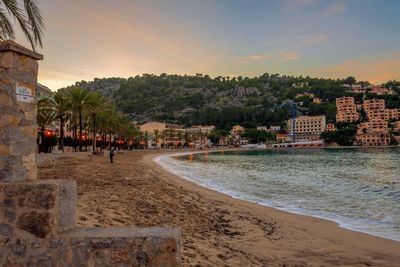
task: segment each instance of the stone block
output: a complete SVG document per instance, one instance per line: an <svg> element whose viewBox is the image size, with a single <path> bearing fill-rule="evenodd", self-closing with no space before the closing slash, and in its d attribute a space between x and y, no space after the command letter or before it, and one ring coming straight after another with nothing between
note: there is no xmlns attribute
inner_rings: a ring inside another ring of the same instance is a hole
<svg viewBox="0 0 400 267"><path fill-rule="evenodd" d="M35 126L28 126L30 125L25 126L19 125L20 129L22 133L28 136L30 136L34 138L35 144L36 146L36 139L38 131L37 132L37 127ZM25 122L26 122L26 120L22 121Z"/></svg>
<svg viewBox="0 0 400 267"><path fill-rule="evenodd" d="M28 211L30 212L25 212L21 214L18 218L18 222L17 224L18 228L27 232L38 238L44 238L51 234L52 230L53 221L54 219L49 212L45 211Z"/></svg>
<svg viewBox="0 0 400 267"><path fill-rule="evenodd" d="M58 233L74 227L75 223L76 191L76 182L67 180L38 180L40 181L6 183L0 184L2 189L0 193L0 198L2 205L7 212L0 213L0 224L5 223L14 222L14 227L23 235L27 233L38 238L45 238L56 235Z"/></svg>
<svg viewBox="0 0 400 267"><path fill-rule="evenodd" d="M3 68L12 68L14 63L14 53L10 51L9 52L5 52L0 54L0 67Z"/></svg>
<svg viewBox="0 0 400 267"><path fill-rule="evenodd" d="M1 91L0 92L0 106L4 108L7 107L12 107L14 103L13 104L13 99L8 95L5 93Z"/></svg>
<svg viewBox="0 0 400 267"><path fill-rule="evenodd" d="M60 237L65 240L64 245L68 247L72 256L72 265L77 265L86 264L90 266L168 266L172 267L177 266L181 266L180 253L180 234L179 230L171 228L142 228L116 227L102 228L78 228L61 234Z"/></svg>
<svg viewBox="0 0 400 267"><path fill-rule="evenodd" d="M59 231L63 231L68 230L75 227L76 214L77 196L77 186L76 181L64 180L60 180L60 186L59 191L60 189L58 204L59 202L59 206L58 223Z"/></svg>
<svg viewBox="0 0 400 267"><path fill-rule="evenodd" d="M20 118L15 115L11 114L6 114L2 113L0 117L0 128L5 128L5 126L11 125L15 125L15 126L19 124L21 120ZM1 100L0 101L0 106L3 106L1 102ZM1 99L1 95L0 94L0 99Z"/></svg>
<svg viewBox="0 0 400 267"><path fill-rule="evenodd" d="M10 153L10 147L7 145L0 144L0 156L7 155L11 154Z"/></svg>
<svg viewBox="0 0 400 267"><path fill-rule="evenodd" d="M1 223L0 226L0 236L11 236L13 233L13 227L11 225L3 223Z"/></svg>

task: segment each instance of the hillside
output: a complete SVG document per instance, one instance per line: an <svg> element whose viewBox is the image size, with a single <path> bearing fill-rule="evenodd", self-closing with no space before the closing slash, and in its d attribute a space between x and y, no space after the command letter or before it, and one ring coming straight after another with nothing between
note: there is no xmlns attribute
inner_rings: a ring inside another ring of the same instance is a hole
<svg viewBox="0 0 400 267"><path fill-rule="evenodd" d="M293 99L298 102L298 114L318 115L323 114L327 115L328 121L334 121L335 113L335 98L346 95L352 95L358 98L362 96L347 92L343 84L356 83L355 79L351 77L342 80L324 79L305 77L281 76L277 74L270 75L266 73L258 77L250 78L236 77L232 78L219 76L213 79L206 75L198 74L194 76L169 75L165 74L157 75L146 74L125 79L121 78L112 78L96 79L90 82L82 81L75 85L86 89L99 92L113 100L120 111L130 116L134 120L140 123L152 120L173 122L187 125L198 124L213 124L220 128L228 128L237 122L248 127L281 123L289 116L290 104ZM308 96L296 97L300 93L311 93L325 101L321 104L313 104ZM386 96L390 106L400 106L399 94L392 96ZM399 82L391 82L386 85L399 92ZM359 82L359 84L368 84L368 82Z"/></svg>

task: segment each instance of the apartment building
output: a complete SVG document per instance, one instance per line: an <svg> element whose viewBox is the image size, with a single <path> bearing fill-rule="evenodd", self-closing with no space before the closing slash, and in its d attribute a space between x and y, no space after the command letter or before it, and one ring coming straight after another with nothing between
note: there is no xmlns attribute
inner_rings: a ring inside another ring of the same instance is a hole
<svg viewBox="0 0 400 267"><path fill-rule="evenodd" d="M394 123L394 131L399 132L400 132L400 121L398 121Z"/></svg>
<svg viewBox="0 0 400 267"><path fill-rule="evenodd" d="M385 101L382 99L372 99L368 100L364 100L363 104L363 108L366 113L369 120L379 119L384 120L396 120L400 119L400 113L399 109L389 109L385 108Z"/></svg>
<svg viewBox="0 0 400 267"><path fill-rule="evenodd" d="M326 119L323 115L321 116L300 116L296 118L293 123L293 119L288 120L288 127L289 135L296 137L294 141L315 141L320 139L320 134L326 130Z"/></svg>
<svg viewBox="0 0 400 267"><path fill-rule="evenodd" d="M210 134L215 128L215 126L211 125L194 125L190 127L184 129L185 132L192 133L197 133Z"/></svg>
<svg viewBox="0 0 400 267"><path fill-rule="evenodd" d="M354 97L342 97L336 99L336 108L337 106L336 121L339 122L355 122L359 120L360 118L359 114L357 111L357 107L354 100Z"/></svg>
<svg viewBox="0 0 400 267"><path fill-rule="evenodd" d="M367 99L363 101L363 108L365 112L367 112L373 110L380 110L385 109L385 103L384 99Z"/></svg>
<svg viewBox="0 0 400 267"><path fill-rule="evenodd" d="M372 120L360 124L357 130L357 133L355 139L358 145L369 146L373 146L390 145L390 134L388 128L388 122L384 120L380 119L372 119Z"/></svg>
<svg viewBox="0 0 400 267"><path fill-rule="evenodd" d="M370 91L370 93L373 93L378 95L393 94L394 94L394 91L389 89L390 88L386 88L382 86L373 86Z"/></svg>
<svg viewBox="0 0 400 267"><path fill-rule="evenodd" d="M154 134L156 130L158 133L162 133L164 131L168 130L179 131L183 130L184 127L181 125L168 123L154 122L148 122L140 126L140 131L142 132L146 132L150 134Z"/></svg>

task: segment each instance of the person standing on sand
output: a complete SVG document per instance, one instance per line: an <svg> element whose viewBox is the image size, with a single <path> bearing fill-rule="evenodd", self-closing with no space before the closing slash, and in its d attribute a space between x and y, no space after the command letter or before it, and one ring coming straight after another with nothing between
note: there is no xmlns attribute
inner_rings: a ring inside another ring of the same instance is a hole
<svg viewBox="0 0 400 267"><path fill-rule="evenodd" d="M110 163L113 163L114 151L114 150L115 149L111 148L109 156L110 156Z"/></svg>

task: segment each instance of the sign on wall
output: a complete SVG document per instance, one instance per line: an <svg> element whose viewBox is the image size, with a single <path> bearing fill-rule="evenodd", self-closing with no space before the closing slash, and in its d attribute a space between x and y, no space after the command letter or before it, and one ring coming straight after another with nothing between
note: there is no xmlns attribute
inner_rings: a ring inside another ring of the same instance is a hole
<svg viewBox="0 0 400 267"><path fill-rule="evenodd" d="M17 83L16 86L17 101L19 102L32 103L33 103L34 100L33 91L32 89L25 85Z"/></svg>

